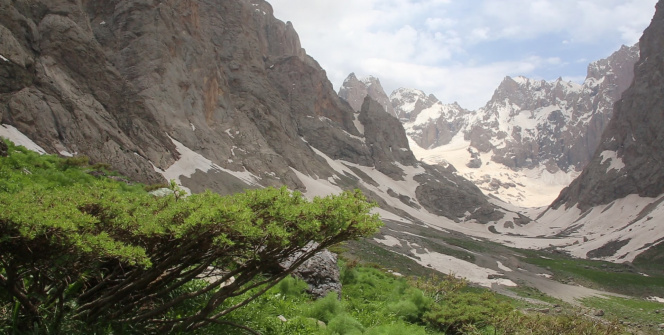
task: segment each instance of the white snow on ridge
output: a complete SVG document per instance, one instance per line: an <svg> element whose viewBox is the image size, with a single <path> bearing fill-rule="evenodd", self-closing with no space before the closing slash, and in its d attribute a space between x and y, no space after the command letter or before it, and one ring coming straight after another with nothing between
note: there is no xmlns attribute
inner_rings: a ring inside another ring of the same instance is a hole
<svg viewBox="0 0 664 335"><path fill-rule="evenodd" d="M0 124L0 136L8 139L14 143L14 144L23 146L29 150L37 152L41 154L46 154L47 152L42 148L21 132L14 127L10 125Z"/></svg>
<svg viewBox="0 0 664 335"><path fill-rule="evenodd" d="M604 150L600 155L602 159L601 163L599 164L603 165L607 160L610 160L610 164L606 171L616 170L618 171L622 170L625 166L625 165L621 158L617 156L617 152L609 150Z"/></svg>
<svg viewBox="0 0 664 335"><path fill-rule="evenodd" d="M3 60L5 62L9 62L9 60L2 55L0 55L0 60Z"/></svg>

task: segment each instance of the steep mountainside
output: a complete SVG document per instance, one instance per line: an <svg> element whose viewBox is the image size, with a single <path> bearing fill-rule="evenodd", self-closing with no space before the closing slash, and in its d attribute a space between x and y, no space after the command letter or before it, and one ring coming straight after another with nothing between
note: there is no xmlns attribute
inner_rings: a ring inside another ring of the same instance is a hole
<svg viewBox="0 0 664 335"><path fill-rule="evenodd" d="M338 97L318 63L306 54L292 25L275 19L271 5L262 0L141 1L137 0L86 1L74 2L64 0L18 1L0 0L0 122L0 135L14 139L23 135L47 152L65 155L86 154L95 162L108 162L125 175L151 184L173 179L195 193L209 189L225 194L246 188L285 185L313 196L355 187L363 189L389 211L427 210L452 219L476 217L484 221L500 216L475 185L455 175L455 171L420 165L410 151L406 135L398 119L386 116L380 104L362 98L356 111ZM383 91L378 82L367 82ZM455 201L441 204L442 197Z"/></svg>
<svg viewBox="0 0 664 335"><path fill-rule="evenodd" d="M664 2L658 1L656 14L640 40L641 56L636 65L634 81L614 106L614 114L603 135L600 144L591 161L578 178L562 191L559 197L540 217L540 221L553 225L574 220L568 231L574 235L585 236L584 243L568 248L575 254L584 257L593 257L617 260L639 261L637 256L650 246L661 244L664 239L664 230L660 229L664 210L664 167L662 163L664 156Z"/></svg>
<svg viewBox="0 0 664 335"><path fill-rule="evenodd" d="M640 40L641 48L641 56L635 67L635 80L615 105L614 114L589 165L583 172L560 196L553 204L552 208L557 208L564 204L568 207L576 205L583 211L593 206L608 204L615 200L634 194L644 197L657 197L664 192L664 110L664 85L662 65L664 61L664 4L660 1L657 6L657 12L651 24Z"/></svg>
<svg viewBox="0 0 664 335"><path fill-rule="evenodd" d="M471 179L485 192L495 194L508 201L525 206L539 206L550 203L558 192L574 178L589 161L612 114L612 106L632 81L634 64L639 54L638 46L623 47L609 57L589 64L586 81L581 85L559 79L551 82L520 77L506 77L496 90L491 100L477 111L467 111L457 104L444 104L435 97L418 90L401 88L391 94L390 103L401 120L412 143L411 147L419 159L431 164L450 163L459 168L464 177ZM353 91L379 97L384 94L367 90L362 81L352 79L352 75L346 80L340 92Z"/></svg>

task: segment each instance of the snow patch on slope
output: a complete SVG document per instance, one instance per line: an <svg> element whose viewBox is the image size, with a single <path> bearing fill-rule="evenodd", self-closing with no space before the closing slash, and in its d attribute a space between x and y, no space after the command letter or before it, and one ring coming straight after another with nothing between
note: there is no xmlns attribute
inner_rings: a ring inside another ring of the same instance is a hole
<svg viewBox="0 0 664 335"><path fill-rule="evenodd" d="M37 152L41 154L46 154L47 152L24 134L14 127L10 125L0 124L0 137L3 137L13 142L14 144L23 146L29 150Z"/></svg>
<svg viewBox="0 0 664 335"><path fill-rule="evenodd" d="M580 174L574 171L569 172L559 171L552 173L542 167L535 169L524 169L517 171L512 170L505 166L491 161L491 153L479 153L482 164L481 168L473 169L466 168L466 164L472 159L469 149L471 142L464 139L464 135L460 132L446 145L431 149L422 148L409 138L409 144L415 156L420 160L429 164L451 164L457 168L461 176L474 182L485 194L497 196L505 201L524 207L538 207L548 205L558 196L559 192Z"/></svg>
<svg viewBox="0 0 664 335"><path fill-rule="evenodd" d="M260 178L247 171L234 171L223 168L201 155L195 152L176 140L172 138L167 134L169 138L176 147L176 149L180 156L178 160L165 170L163 170L153 165L154 170L159 173L167 180L175 180L179 187L190 193L192 191L182 185L181 177L191 177L197 170L205 173L217 171L222 171L230 174L243 181L248 185L258 186L258 181Z"/></svg>
<svg viewBox="0 0 664 335"><path fill-rule="evenodd" d="M616 170L618 171L622 170L625 166L625 165L621 158L617 156L617 152L609 150L604 150L600 155L602 159L601 163L599 164L603 165L608 159L610 162L610 164L606 171Z"/></svg>
<svg viewBox="0 0 664 335"><path fill-rule="evenodd" d="M587 258L589 252L608 245L620 243L612 255L598 257L607 261L618 262L633 261L635 257L643 251L642 246L653 244L664 239L664 232L660 224L664 216L664 195L657 198L641 197L634 194L605 205L597 206L583 213L575 206L568 209L560 208L556 210L548 209L538 221L542 224L558 228L560 232L579 242L563 247L575 257Z"/></svg>
<svg viewBox="0 0 664 335"><path fill-rule="evenodd" d="M488 275L498 275L499 273L491 269L484 268L472 263L447 255L436 252L429 251L425 248L423 253L418 253L416 249L412 249L411 252L416 257L408 257L421 265L433 268L439 272L449 274L464 278L473 283L490 288L494 284L515 287L518 285L509 279L488 279Z"/></svg>

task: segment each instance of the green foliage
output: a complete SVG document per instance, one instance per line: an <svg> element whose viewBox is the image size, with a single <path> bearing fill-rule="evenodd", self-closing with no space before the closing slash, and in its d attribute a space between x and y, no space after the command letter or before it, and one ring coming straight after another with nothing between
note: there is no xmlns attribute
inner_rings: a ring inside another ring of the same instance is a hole
<svg viewBox="0 0 664 335"><path fill-rule="evenodd" d="M328 323L334 318L342 313L344 309L336 294L330 293L325 297L314 302L312 306L308 315L313 318Z"/></svg>
<svg viewBox="0 0 664 335"><path fill-rule="evenodd" d="M284 296L293 297L297 297L302 295L307 288L308 284L302 280L295 278L291 276L288 276L282 280L278 283L277 288L280 294Z"/></svg>
<svg viewBox="0 0 664 335"><path fill-rule="evenodd" d="M516 335L576 335L580 334L587 335L622 335L633 334L620 325L616 323L597 322L582 315L572 314L554 315L511 313L497 324L495 328L495 334Z"/></svg>
<svg viewBox="0 0 664 335"><path fill-rule="evenodd" d="M388 310L404 320L411 322L416 322L420 321L423 315L430 307L433 301L432 299L424 295L422 291L415 289L409 289L408 291L400 301L394 303L388 304Z"/></svg>
<svg viewBox="0 0 664 335"><path fill-rule="evenodd" d="M169 188L169 184L165 184L161 183L163 184L156 184L146 185L145 184L144 189L146 192L150 192L158 189L165 188Z"/></svg>
<svg viewBox="0 0 664 335"><path fill-rule="evenodd" d="M575 259L560 255L547 255L545 259L533 251L519 251L530 256L525 260L532 264L551 269L555 273L554 278L561 279L571 279L586 286L600 288L613 292L638 296L660 296L664 295L664 276L654 273L649 276L645 276L639 273L628 264L616 264L608 262L589 260ZM653 268L658 266L662 265L654 265Z"/></svg>
<svg viewBox="0 0 664 335"><path fill-rule="evenodd" d="M351 316L347 314L340 314L335 317L330 321L328 325L328 329L332 334L345 335L353 335L362 334L365 328L362 324Z"/></svg>
<svg viewBox="0 0 664 335"><path fill-rule="evenodd" d="M121 331L133 328L151 332L181 331L197 329L211 322L222 322L232 312L260 296L284 278L285 274L320 250L342 241L372 234L382 224L377 216L369 213L373 206L357 191L308 201L299 193L281 189L252 190L226 198L209 192L187 196L174 186L175 195L158 198L149 195L142 188L104 178L95 178L86 173L88 161L85 157L63 159L47 155L41 156L10 144L9 157L0 158L0 294L2 305L12 306L12 316L1 321L24 332L50 327L56 332L62 330L64 319ZM266 276L280 261L291 258L292 264L288 269ZM295 294L300 284L286 282L283 287L290 294ZM241 302L231 299L243 295Z"/></svg>
<svg viewBox="0 0 664 335"><path fill-rule="evenodd" d="M62 169L74 168L75 167L85 167L89 165L89 157L84 155L78 155L80 156L69 157L64 159L60 161L60 165Z"/></svg>
<svg viewBox="0 0 664 335"><path fill-rule="evenodd" d="M450 334L461 334L471 330L483 328L497 323L511 313L513 309L509 304L503 303L498 301L493 293L486 292L480 294L463 292L452 294L447 296L440 305L433 305L432 309L423 316L424 320L430 325L435 328Z"/></svg>
<svg viewBox="0 0 664 335"><path fill-rule="evenodd" d="M367 335L403 335L405 334L410 335L426 335L427 333L424 327L421 326L403 323L393 323L395 324L390 324L378 326L367 330L364 334Z"/></svg>
<svg viewBox="0 0 664 335"><path fill-rule="evenodd" d="M657 310L664 310L664 305L658 302L639 299L615 297L589 297L581 300L584 306L605 311L605 319L617 321L623 319L630 323L649 324L657 325L662 323L663 319L661 314L654 312Z"/></svg>

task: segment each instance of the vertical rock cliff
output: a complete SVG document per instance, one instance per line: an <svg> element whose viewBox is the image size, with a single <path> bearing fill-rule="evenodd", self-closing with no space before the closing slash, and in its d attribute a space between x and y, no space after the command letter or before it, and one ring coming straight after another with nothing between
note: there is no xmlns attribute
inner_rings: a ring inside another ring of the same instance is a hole
<svg viewBox="0 0 664 335"><path fill-rule="evenodd" d="M553 208L576 205L583 210L634 194L644 197L656 197L664 192L664 116L664 2L658 1L656 8L656 13L650 25L645 31L639 43L641 50L640 58L635 67L635 78L620 100L615 104L613 116L602 136L601 142L590 163L579 177L567 188L563 190L558 198L553 204Z"/></svg>

